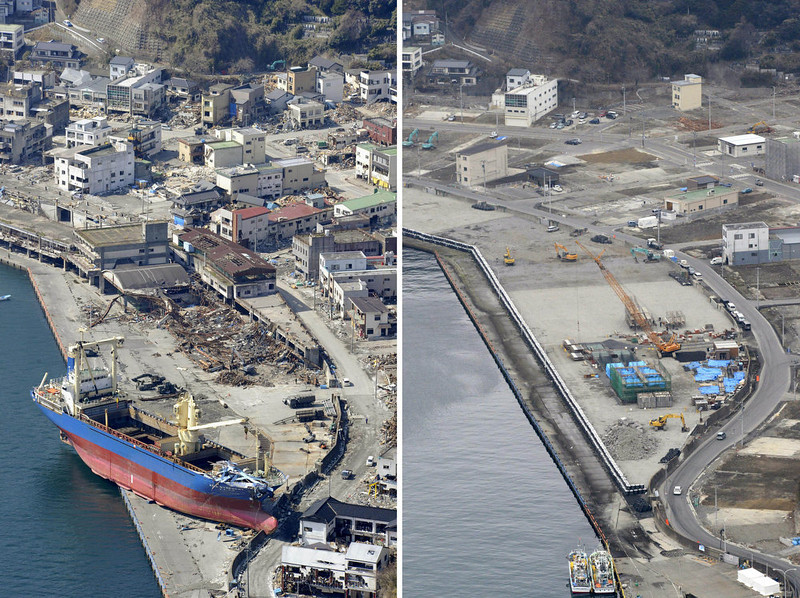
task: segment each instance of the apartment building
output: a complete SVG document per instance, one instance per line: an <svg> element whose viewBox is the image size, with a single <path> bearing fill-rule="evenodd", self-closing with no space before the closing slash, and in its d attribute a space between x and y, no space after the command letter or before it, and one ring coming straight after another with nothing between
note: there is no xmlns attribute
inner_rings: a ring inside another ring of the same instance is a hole
<svg viewBox="0 0 800 598"><path fill-rule="evenodd" d="M134 181L134 157L133 144L126 141L117 141L94 147L80 146L62 150L54 155L54 168L58 187L65 191L92 194L98 194L112 192L132 185Z"/></svg>

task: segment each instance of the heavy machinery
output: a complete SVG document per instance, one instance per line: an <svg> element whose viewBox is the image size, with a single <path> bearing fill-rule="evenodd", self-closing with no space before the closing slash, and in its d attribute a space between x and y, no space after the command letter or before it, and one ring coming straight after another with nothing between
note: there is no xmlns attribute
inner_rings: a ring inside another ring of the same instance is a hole
<svg viewBox="0 0 800 598"><path fill-rule="evenodd" d="M509 266L513 266L515 263L515 258L511 256L509 247L507 247L504 256L504 261L505 265Z"/></svg>
<svg viewBox="0 0 800 598"><path fill-rule="evenodd" d="M266 66L267 70L270 71L276 71L279 65L285 68L286 64L286 60L277 60L272 63L271 64Z"/></svg>
<svg viewBox="0 0 800 598"><path fill-rule="evenodd" d="M763 134L772 132L772 128L764 121L759 121L759 122L750 127L747 132L751 134Z"/></svg>
<svg viewBox="0 0 800 598"><path fill-rule="evenodd" d="M405 147L412 147L417 140L418 142L419 129L415 128L410 134L407 140L401 144Z"/></svg>
<svg viewBox="0 0 800 598"><path fill-rule="evenodd" d="M662 355L670 355L682 348L680 344L676 342L676 335L674 334L666 341L652 330L651 326L648 320L637 307L635 303L625 291L610 271L608 271L602 262L601 257L605 250L595 257L584 245L577 241L576 242L580 248L588 254L597 264L606 280L624 304L626 309L639 328L644 331L649 339L658 349Z"/></svg>
<svg viewBox="0 0 800 598"><path fill-rule="evenodd" d="M650 426L657 430L664 430L668 419L672 418L681 419L682 429L681 427L682 432L688 432L688 428L685 421L684 417L682 413L676 414L666 414L654 419L650 420L649 423Z"/></svg>
<svg viewBox="0 0 800 598"><path fill-rule="evenodd" d="M641 257L646 262L658 262L661 258L661 254L657 253L645 248L637 247L631 248L631 254L636 258Z"/></svg>
<svg viewBox="0 0 800 598"><path fill-rule="evenodd" d="M577 253L570 253L566 247L561 244L556 242L554 245L556 252L557 257L562 261L571 262L577 262Z"/></svg>
<svg viewBox="0 0 800 598"><path fill-rule="evenodd" d="M422 150L428 150L435 148L434 140L438 141L438 131L434 131L429 138L427 142L422 144Z"/></svg>

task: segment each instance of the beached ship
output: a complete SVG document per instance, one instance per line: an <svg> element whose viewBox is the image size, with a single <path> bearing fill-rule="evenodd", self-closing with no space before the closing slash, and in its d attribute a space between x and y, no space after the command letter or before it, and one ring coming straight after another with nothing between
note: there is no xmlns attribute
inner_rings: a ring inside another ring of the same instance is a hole
<svg viewBox="0 0 800 598"><path fill-rule="evenodd" d="M612 556L607 552L601 548L591 553L589 557L592 581L592 589L594 594L615 594L616 591Z"/></svg>
<svg viewBox="0 0 800 598"><path fill-rule="evenodd" d="M95 473L146 499L179 512L202 518L271 533L277 528L277 521L270 511L274 491L284 480L282 475L257 458L253 459L205 439L200 431L213 427L244 422L237 420L198 425L199 411L190 393L182 393L174 408L177 424L139 408L118 393L116 353L124 338L116 337L101 341L79 342L68 348L67 376L46 383L47 373L32 393L32 397L41 410L60 430L62 440L73 446L80 457ZM111 345L111 368L93 368L88 357L107 345ZM260 473L259 469L267 471L266 475L254 475L251 470Z"/></svg>
<svg viewBox="0 0 800 598"><path fill-rule="evenodd" d="M589 571L589 565L586 552L580 548L574 550L568 555L569 565L570 586L572 593L578 595L589 594L592 588L592 584Z"/></svg>

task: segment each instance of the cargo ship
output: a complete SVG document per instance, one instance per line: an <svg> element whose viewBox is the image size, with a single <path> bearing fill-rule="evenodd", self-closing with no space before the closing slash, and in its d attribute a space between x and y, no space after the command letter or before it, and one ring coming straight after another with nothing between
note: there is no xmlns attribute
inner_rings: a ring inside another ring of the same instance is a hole
<svg viewBox="0 0 800 598"><path fill-rule="evenodd" d="M204 438L200 430L245 422L241 419L198 425L200 411L189 393L182 393L174 408L177 424L140 409L117 390L117 351L124 341L121 336L98 341L81 341L69 347L67 353L67 376L46 383L47 373L31 392L33 400L41 410L60 430L62 440L74 447L78 455L94 473L147 500L182 513L209 520L271 533L277 528L278 522L271 512L274 490L286 480L279 471L261 465L268 475L258 475L260 458L252 459ZM96 356L99 348L111 345L111 369L93 367L88 356Z"/></svg>
<svg viewBox="0 0 800 598"><path fill-rule="evenodd" d="M611 556L605 549L600 548L590 554L589 559L592 581L592 589L594 594L616 594L613 564Z"/></svg>
<svg viewBox="0 0 800 598"><path fill-rule="evenodd" d="M577 548L568 554L569 566L569 571L570 587L573 595L587 595L591 593L592 585L589 572L589 565L586 553L583 549Z"/></svg>

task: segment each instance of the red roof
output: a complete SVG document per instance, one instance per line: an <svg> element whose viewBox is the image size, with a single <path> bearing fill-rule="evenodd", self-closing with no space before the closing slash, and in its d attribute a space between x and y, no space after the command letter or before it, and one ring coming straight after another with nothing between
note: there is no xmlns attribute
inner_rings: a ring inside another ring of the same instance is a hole
<svg viewBox="0 0 800 598"><path fill-rule="evenodd" d="M242 220L248 219L270 213L270 210L264 207L251 207L238 209L233 212L235 216L240 216Z"/></svg>
<svg viewBox="0 0 800 598"><path fill-rule="evenodd" d="M270 222L277 222L279 218L283 218L290 220L302 218L321 212L322 210L315 208L304 203L299 202L292 204L271 212L268 217Z"/></svg>

